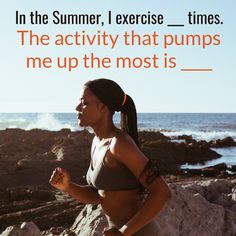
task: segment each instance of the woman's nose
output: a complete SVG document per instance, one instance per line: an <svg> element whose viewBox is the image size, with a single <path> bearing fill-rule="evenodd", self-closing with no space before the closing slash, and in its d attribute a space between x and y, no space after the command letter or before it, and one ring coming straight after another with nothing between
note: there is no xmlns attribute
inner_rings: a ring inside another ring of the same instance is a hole
<svg viewBox="0 0 236 236"><path fill-rule="evenodd" d="M77 111L81 111L81 103L80 103L76 106L75 110Z"/></svg>

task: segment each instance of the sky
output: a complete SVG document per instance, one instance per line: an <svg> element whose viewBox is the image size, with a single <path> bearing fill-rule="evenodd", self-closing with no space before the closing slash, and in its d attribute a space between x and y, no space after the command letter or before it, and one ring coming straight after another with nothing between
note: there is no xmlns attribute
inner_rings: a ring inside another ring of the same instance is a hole
<svg viewBox="0 0 236 236"><path fill-rule="evenodd" d="M0 9L1 42L0 46L1 54L0 64L1 68L0 81L0 112L73 112L79 100L81 90L85 81L100 78L107 78L116 81L134 100L138 112L236 112L236 80L234 70L236 66L235 54L236 50L235 40L236 34L235 17L236 2L232 0L223 1L217 0L200 1L179 0L121 1L102 0L98 1L93 0L83 1L79 0L59 1L47 1L43 0L27 1L10 0ZM123 56L132 58L139 57L152 57L155 53L162 61L165 53L170 57L176 57L176 67L172 69L158 68L132 68L118 69L112 64L111 68L84 68L79 60L79 66L71 71L67 69L60 69L56 67L36 69L26 67L26 57L51 57L54 63L57 57L76 57L81 59L84 54L89 54L93 52L98 57L110 57L113 63L116 57ZM120 40L112 50L109 45L105 46L83 46L79 45L67 46L55 46L52 42L47 46L29 45L29 41L26 35L26 45L21 46L21 38L17 30L31 30L39 35L48 34L52 40L58 34L72 34L84 31L91 35L99 31L114 35L118 34L121 38L125 31L129 32L133 31L141 35L157 33L159 37L159 45L143 46L124 46ZM163 49L163 38L165 34L177 35L178 39L182 36L190 34L209 35L220 35L220 45L211 45L204 48L200 46L171 46L167 49ZM52 23L52 13L56 10L63 14L100 14L104 25L56 25ZM163 14L165 23L150 25L141 24L131 25L118 25L113 22L110 26L107 19L110 10L114 19L115 15L144 14ZM220 15L221 24L194 25L188 23L188 12L193 12L197 14ZM36 12L49 15L49 24L30 24L30 12ZM16 11L26 16L26 25L16 24ZM180 71L185 68L209 68L213 71ZM168 27L167 24L183 24L185 27Z"/></svg>

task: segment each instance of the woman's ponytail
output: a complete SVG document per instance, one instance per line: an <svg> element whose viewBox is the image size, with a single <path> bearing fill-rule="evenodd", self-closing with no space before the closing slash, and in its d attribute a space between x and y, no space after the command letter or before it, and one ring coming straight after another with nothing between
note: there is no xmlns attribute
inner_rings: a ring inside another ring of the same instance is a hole
<svg viewBox="0 0 236 236"><path fill-rule="evenodd" d="M121 109L121 129L129 134L133 139L138 147L139 147L138 135L137 124L137 115L135 105L132 98L128 95L126 93L126 99Z"/></svg>

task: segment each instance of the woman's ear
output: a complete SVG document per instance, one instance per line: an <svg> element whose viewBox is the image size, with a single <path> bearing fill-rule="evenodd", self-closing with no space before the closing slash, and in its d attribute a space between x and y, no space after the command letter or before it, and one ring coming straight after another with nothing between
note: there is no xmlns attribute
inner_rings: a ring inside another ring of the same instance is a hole
<svg viewBox="0 0 236 236"><path fill-rule="evenodd" d="M109 112L109 111L108 107L103 103L101 101L98 105L99 109L101 112L101 113L105 113Z"/></svg>

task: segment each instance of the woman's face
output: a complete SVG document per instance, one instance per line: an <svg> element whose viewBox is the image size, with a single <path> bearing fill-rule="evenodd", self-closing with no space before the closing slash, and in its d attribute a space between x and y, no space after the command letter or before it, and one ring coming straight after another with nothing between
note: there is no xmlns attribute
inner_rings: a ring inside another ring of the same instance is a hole
<svg viewBox="0 0 236 236"><path fill-rule="evenodd" d="M79 104L77 105L76 109L79 122L78 122L80 126L89 126L93 127L94 124L98 121L102 114L101 111L101 103L98 99L92 92L90 89L85 87L82 91Z"/></svg>

